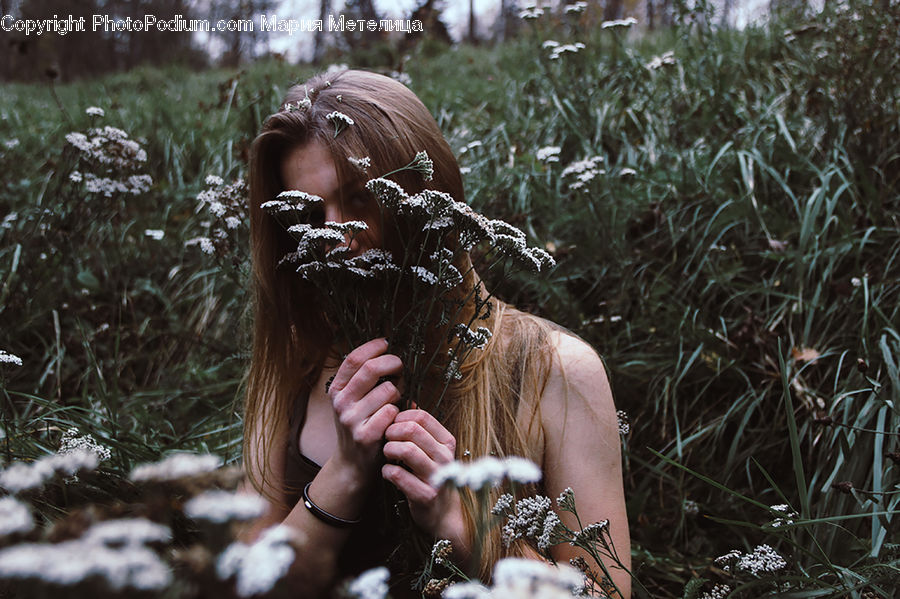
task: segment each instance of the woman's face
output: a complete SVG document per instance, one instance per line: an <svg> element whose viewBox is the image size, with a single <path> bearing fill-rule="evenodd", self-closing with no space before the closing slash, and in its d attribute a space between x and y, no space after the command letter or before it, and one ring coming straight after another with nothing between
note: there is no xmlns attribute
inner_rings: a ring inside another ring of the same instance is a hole
<svg viewBox="0 0 900 599"><path fill-rule="evenodd" d="M310 218L310 224L317 225L326 222L343 222L357 220L367 222L368 230L356 234L350 244L352 254L357 255L368 249L381 247L382 242L380 213L374 197L364 188L364 179L354 179L341 185L333 159L327 147L316 141L292 149L284 157L281 164L281 177L286 190L297 190L321 197L324 201L323 207L313 211Z"/></svg>

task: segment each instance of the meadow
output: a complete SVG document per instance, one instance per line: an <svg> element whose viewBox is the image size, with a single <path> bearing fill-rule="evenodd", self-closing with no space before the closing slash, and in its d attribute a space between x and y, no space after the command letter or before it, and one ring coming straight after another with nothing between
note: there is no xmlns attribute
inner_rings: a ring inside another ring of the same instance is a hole
<svg viewBox="0 0 900 599"><path fill-rule="evenodd" d="M894 597L900 584L900 550L895 533L900 491L900 82L900 3L851 0L816 14L791 11L767 25L737 31L714 28L703 7L679 9L674 28L642 35L623 22L602 27L592 14L543 14L516 39L494 48L420 46L404 65L409 85L432 111L461 161L469 203L482 213L514 223L559 263L547 277L498 281L500 297L562 324L592 343L607 363L618 407L626 412L625 473L637 597L678 597L739 597ZM288 87L316 70L271 59L236 70L141 69L74 84L4 84L0 92L0 342L3 460L28 462L57 452L64 433L73 428L110 450L99 471L82 485L57 484L31 499L41 523L57 521L76 507L140 500L141 488L124 477L136 465L178 450L214 453L232 465L240 460L242 382L249 344L247 222L226 227L197 200L211 175L230 183L246 175L248 144ZM126 131L132 153L115 164L90 162L71 134L106 125ZM784 559L753 564L763 545Z"/></svg>

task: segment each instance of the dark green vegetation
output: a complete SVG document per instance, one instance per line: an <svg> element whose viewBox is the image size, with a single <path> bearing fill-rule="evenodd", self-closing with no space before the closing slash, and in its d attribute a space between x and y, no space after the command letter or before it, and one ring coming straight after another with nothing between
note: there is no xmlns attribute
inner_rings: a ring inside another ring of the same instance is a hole
<svg viewBox="0 0 900 599"><path fill-rule="evenodd" d="M789 585L792 597L891 596L900 582L896 542L900 411L900 10L897 1L854 6L745 32L714 31L688 13L672 32L630 43L623 29L582 30L573 22L544 16L523 39L493 50L466 49L408 62L412 88L434 112L455 150L480 141L461 155L470 203L492 217L506 218L553 251L560 265L547 281L519 281L499 294L575 330L598 348L608 362L618 402L630 415L626 477L636 573L655 597L676 597L693 577L744 588L746 598L774 593L773 579ZM0 231L0 348L22 357L23 367L0 365L5 457L23 459L56 450L62 430L74 425L114 450L110 468L120 470L174 448L209 450L237 460L240 441L239 388L246 357L246 250L239 247L215 262L184 242L206 232L195 199L209 173L231 179L245 172L246 147L287 86L312 72L272 61L232 73L144 70L65 87L30 86L7 85L0 93L0 143L17 137L18 147L0 146L0 216L17 213ZM76 158L64 135L90 126L86 106L103 107L105 123L144 139L154 188L141 196L87 196L68 180ZM776 573L734 580L711 561L731 549L750 551L762 542L773 546L789 563ZM575 191L567 165L595 156L596 175ZM550 61L546 39L584 43L586 48ZM771 505L787 503L798 514L793 525L774 527ZM544 163L535 154L543 146L560 146L559 163ZM675 62L651 68L651 60L669 50ZM145 236L144 229L164 229L162 241Z"/></svg>

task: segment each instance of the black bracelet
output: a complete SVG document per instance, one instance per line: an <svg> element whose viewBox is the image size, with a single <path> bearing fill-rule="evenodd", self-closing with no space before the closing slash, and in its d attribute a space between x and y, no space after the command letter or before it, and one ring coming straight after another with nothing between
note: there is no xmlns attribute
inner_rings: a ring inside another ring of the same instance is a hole
<svg viewBox="0 0 900 599"><path fill-rule="evenodd" d="M334 527L343 528L350 527L359 523L361 519L350 520L338 517L322 509L311 501L308 492L309 487L313 483L309 482L304 486L302 494L303 504L313 516L324 523Z"/></svg>

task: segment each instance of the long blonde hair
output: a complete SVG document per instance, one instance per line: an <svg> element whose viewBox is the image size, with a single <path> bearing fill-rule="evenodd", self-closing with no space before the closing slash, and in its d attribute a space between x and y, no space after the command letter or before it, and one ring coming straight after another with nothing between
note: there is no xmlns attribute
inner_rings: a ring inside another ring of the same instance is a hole
<svg viewBox="0 0 900 599"><path fill-rule="evenodd" d="M245 404L244 456L246 470L254 487L266 493L270 452L283 449L271 439L275 423L287 421L297 399L305 397L318 378L333 338L310 289L292 271L275 268L281 257L295 248L281 227L261 209L261 204L285 189L280 177L281 160L289 151L314 141L330 149L340 183L362 176L347 159L369 157L374 176L403 167L421 150L426 150L434 165L433 178L426 186L447 193L463 202L462 180L456 159L430 113L417 97L403 85L387 77L362 71L351 70L317 76L288 90L283 109L269 117L252 146L250 180L251 249L253 261L254 337ZM536 411L550 368L550 333L553 325L492 299L492 313L487 322L495 334L484 351L474 351L461 367L462 379L449 388L443 400L443 423L457 439L457 452L475 458L486 455L522 455L540 461L540 449L534 446ZM484 540L479 571L487 578L494 563L505 554L520 554L521 546L503 549L497 532ZM391 176L411 194L426 187L419 173L404 171ZM355 123L335 136L334 124L326 117L335 110L349 116ZM465 512L468 531L474 533L475 518L469 507ZM522 408L530 413L526 427L519 425ZM479 284L473 272L462 285ZM471 493L464 505L473 505Z"/></svg>

